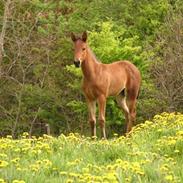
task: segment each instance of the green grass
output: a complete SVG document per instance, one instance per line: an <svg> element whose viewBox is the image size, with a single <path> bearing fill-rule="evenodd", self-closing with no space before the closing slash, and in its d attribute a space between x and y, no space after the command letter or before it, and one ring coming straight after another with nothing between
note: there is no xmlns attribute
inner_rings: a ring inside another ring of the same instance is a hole
<svg viewBox="0 0 183 183"><path fill-rule="evenodd" d="M127 137L114 137L113 139L105 140L93 140L87 137L83 137L78 134L71 134L68 136L60 135L57 139L46 135L42 137L30 139L28 138L28 134L24 133L19 140L12 140L11 135L0 139L0 183L5 182L10 182L17 183L24 182L37 183L84 182L113 182L135 182L154 182L158 183L171 182L183 182L183 114L170 114L164 113L160 115L156 115L152 121L148 121L135 127Z"/></svg>

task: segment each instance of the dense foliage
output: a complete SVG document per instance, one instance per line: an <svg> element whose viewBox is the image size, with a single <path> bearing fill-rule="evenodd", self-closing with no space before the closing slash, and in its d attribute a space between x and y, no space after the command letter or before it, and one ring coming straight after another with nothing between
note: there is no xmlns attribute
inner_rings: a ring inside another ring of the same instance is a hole
<svg viewBox="0 0 183 183"><path fill-rule="evenodd" d="M26 0L20 0L8 1L4 0L0 2L0 31L1 44L0 53L0 135L12 134L15 137L24 131L28 131L30 135L46 133L48 124L51 129L51 133L57 135L62 132L66 133L73 131L87 134L89 126L87 122L87 112L83 94L80 89L81 75L80 70L76 69L72 66L73 54L72 47L72 43L70 39L70 32L80 33L86 29L89 34L89 43L94 52L101 61L105 63L110 63L116 60L120 60L124 59L131 60L141 71L143 78L140 97L138 104L138 116L137 123L150 118L155 114L164 111L182 111L183 107L182 97L179 94L182 89L182 79L183 67L179 66L179 72L175 76L173 71L169 77L175 79L170 81L169 79L165 82L159 81L168 78L164 71L167 73L172 69L168 67L170 61L173 65L177 51L180 55L176 57L176 63L182 65L183 60L182 58L183 52L181 44L183 35L182 28L183 5L182 0L155 0L151 1L145 0L88 0L84 1L80 0L34 0L30 1ZM107 124L108 134L110 135L114 132L121 133L124 123L124 117L120 110L116 107L114 100L110 98L107 104ZM179 30L170 28L177 25L181 26Z"/></svg>
<svg viewBox="0 0 183 183"><path fill-rule="evenodd" d="M183 114L164 113L163 114L155 116L152 121L146 121L145 123L137 125L127 137L122 136L118 137L116 133L112 140L92 140L78 134L71 134L67 136L61 134L57 139L47 135L38 138L34 137L32 139L28 138L28 133L25 133L16 140L12 140L12 136L0 139L0 172L1 176L0 181L2 183L11 182L15 183L44 182L50 182L54 183L59 182L65 182L69 183L76 182L96 182L107 183L138 182L177 183L183 181L183 174L182 170L183 166L183 159L182 155L183 151Z"/></svg>

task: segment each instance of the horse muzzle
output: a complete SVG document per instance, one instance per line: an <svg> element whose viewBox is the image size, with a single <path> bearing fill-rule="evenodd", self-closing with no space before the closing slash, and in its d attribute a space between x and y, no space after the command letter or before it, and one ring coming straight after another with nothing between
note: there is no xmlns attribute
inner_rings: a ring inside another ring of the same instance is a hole
<svg viewBox="0 0 183 183"><path fill-rule="evenodd" d="M80 66L80 61L78 60L79 61L74 61L74 63L75 67L79 68Z"/></svg>

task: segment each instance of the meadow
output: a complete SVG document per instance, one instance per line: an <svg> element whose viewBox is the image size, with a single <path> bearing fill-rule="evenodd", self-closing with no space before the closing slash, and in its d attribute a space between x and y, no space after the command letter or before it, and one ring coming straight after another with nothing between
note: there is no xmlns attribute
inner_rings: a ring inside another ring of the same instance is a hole
<svg viewBox="0 0 183 183"><path fill-rule="evenodd" d="M96 183L102 182L106 183L143 182L154 182L158 183L171 182L183 182L183 114L176 113L162 113L161 115L157 115L151 120L140 124L133 128L132 132L125 137L116 135L115 133L113 139L103 140L95 138L85 137L78 134L71 133L67 136L61 134L58 138L45 135L38 137L29 138L29 134L25 132L18 139L14 140L9 136L0 139L0 183L43 183L41 182L48 183L65 182L69 183L76 182L92 182Z"/></svg>

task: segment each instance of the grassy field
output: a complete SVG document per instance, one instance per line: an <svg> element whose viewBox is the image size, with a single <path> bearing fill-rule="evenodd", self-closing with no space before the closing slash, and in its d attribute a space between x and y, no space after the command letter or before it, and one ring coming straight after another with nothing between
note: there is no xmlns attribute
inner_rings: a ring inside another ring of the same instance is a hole
<svg viewBox="0 0 183 183"><path fill-rule="evenodd" d="M126 137L114 135L114 138L107 140L93 140L87 137L83 137L78 134L71 134L68 136L61 135L57 138L45 135L42 137L29 139L27 133L24 133L19 140L12 140L11 135L0 139L0 183L8 182L19 183L43 183L82 182L84 183L89 182L94 183L99 182L110 183L121 182L119 183L130 182L145 182L143 183L152 182L158 183L171 182L183 182L183 114L170 114L164 113L160 115L156 115L152 121L148 121L133 128L133 132Z"/></svg>

